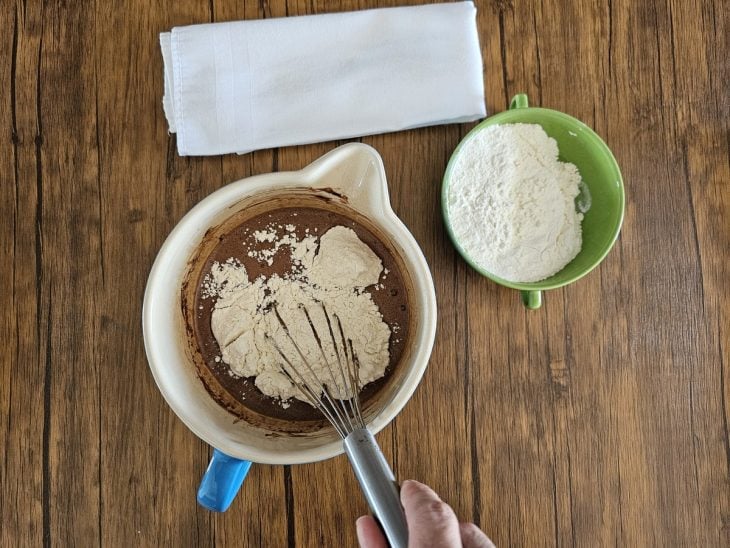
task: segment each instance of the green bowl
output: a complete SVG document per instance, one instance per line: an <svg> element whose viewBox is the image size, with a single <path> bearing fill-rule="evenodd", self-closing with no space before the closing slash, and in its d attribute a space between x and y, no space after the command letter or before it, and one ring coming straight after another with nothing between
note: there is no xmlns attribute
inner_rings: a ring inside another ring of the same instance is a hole
<svg viewBox="0 0 730 548"><path fill-rule="evenodd" d="M542 301L541 291L557 288L578 280L598 265L611 249L619 234L623 219L625 198L622 178L617 162L608 147L598 135L582 122L566 114L553 110L541 108L530 108L526 94L519 94L512 99L509 110L486 119L469 132L459 144L450 158L443 180L441 197L444 220L450 237L459 253L472 268L497 283L521 291L523 302L528 308L540 308ZM591 207L584 215L582 223L582 247L578 255L559 272L544 280L532 283L517 283L508 281L494 275L478 265L465 251L453 233L448 207L448 190L452 171L463 146L479 132L489 125L519 123L539 124L549 136L557 141L560 160L576 165L591 196Z"/></svg>

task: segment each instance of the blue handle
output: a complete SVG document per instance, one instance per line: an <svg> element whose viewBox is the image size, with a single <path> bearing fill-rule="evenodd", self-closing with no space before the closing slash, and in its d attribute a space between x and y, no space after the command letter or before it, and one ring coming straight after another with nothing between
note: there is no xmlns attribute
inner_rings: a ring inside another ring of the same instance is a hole
<svg viewBox="0 0 730 548"><path fill-rule="evenodd" d="M227 510L238 492L242 483L248 472L252 463L249 461L233 458L214 448L212 458L200 484L197 495L197 500L199 504L210 511L223 512Z"/></svg>

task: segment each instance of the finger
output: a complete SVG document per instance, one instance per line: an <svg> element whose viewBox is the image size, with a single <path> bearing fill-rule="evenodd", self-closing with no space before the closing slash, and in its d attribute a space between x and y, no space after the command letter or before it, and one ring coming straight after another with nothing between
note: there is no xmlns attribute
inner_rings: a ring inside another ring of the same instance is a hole
<svg viewBox="0 0 730 548"><path fill-rule="evenodd" d="M463 548L495 548L495 547L491 540L473 523L461 523L459 526Z"/></svg>
<svg viewBox="0 0 730 548"><path fill-rule="evenodd" d="M461 547L460 533L457 519L451 507L444 503L434 491L427 486L412 480L406 480L401 487L401 499L405 512L408 524L409 538L409 546L414 547L428 546L451 547Z"/></svg>
<svg viewBox="0 0 730 548"><path fill-rule="evenodd" d="M387 548L387 542L380 529L373 517L369 516L362 516L356 520L356 528L358 540L361 548Z"/></svg>

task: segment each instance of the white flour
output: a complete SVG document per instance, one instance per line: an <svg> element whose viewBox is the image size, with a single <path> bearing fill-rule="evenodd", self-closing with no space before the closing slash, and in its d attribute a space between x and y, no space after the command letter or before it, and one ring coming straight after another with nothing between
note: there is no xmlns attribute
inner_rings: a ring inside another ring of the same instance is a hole
<svg viewBox="0 0 730 548"><path fill-rule="evenodd" d="M548 136L538 124L507 124L487 127L464 145L452 172L447 201L447 205L454 235L470 258L478 265L494 275L513 282L535 282L546 278L558 272L577 255L581 248L581 223L583 216L576 211L574 201L579 192L581 177L575 165L558 161L558 149L556 141Z"/></svg>
<svg viewBox="0 0 730 548"><path fill-rule="evenodd" d="M270 263L272 255L285 249L290 251L295 272L285 277L274 275L267 279L262 276L250 281L243 265L233 259L214 265L204 281L204 296L217 297L211 320L212 330L222 352L222 359L237 376L256 377L255 384L265 394L285 401L291 398L307 400L280 370L282 359L266 336L273 338L308 381L313 382L313 376L302 363L270 307L273 303L311 366L315 377L328 386L335 397L351 395L340 378L332 379L300 303L305 306L319 334L329 334L321 302L330 316L338 316L360 362L359 376L361 386L382 377L388 364L390 329L369 294L362 291L366 287L378 283L383 268L379 257L347 227L335 226L320 237L308 235L299 241L294 233L295 227L287 225L284 236L278 237L276 231L254 233L255 241L271 243L271 249L256 254L257 258ZM324 350L332 364L337 364L330 337L322 337Z"/></svg>

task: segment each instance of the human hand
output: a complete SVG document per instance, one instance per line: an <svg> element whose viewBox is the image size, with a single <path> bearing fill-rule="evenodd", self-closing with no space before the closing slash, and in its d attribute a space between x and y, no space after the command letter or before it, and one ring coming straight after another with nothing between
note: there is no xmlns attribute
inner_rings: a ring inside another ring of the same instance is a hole
<svg viewBox="0 0 730 548"><path fill-rule="evenodd" d="M408 525L409 539L408 548L424 548L428 547L451 548L494 548L494 544L474 523L460 523L451 507L441 500L431 488L414 480L405 480L401 486L400 494ZM361 548L387 548L388 544L377 523L372 516L362 516L356 521L357 535Z"/></svg>

